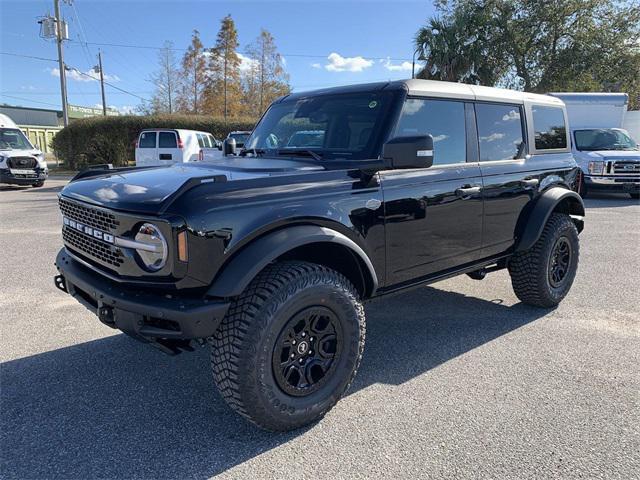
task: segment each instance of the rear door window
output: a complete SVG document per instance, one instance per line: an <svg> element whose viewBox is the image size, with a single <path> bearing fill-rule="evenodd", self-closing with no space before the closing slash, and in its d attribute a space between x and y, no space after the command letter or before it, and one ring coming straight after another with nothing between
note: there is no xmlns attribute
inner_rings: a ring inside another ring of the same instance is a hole
<svg viewBox="0 0 640 480"><path fill-rule="evenodd" d="M174 132L159 132L159 148L177 148L177 143L176 136Z"/></svg>
<svg viewBox="0 0 640 480"><path fill-rule="evenodd" d="M463 102L436 100L414 99L409 98L405 102L395 135L400 136L432 135L434 144L434 165L461 163L466 162L466 146L465 111Z"/></svg>
<svg viewBox="0 0 640 480"><path fill-rule="evenodd" d="M567 136L563 109L556 107L534 105L532 108L533 120L535 132L535 148L538 150L559 149L563 149L567 147Z"/></svg>
<svg viewBox="0 0 640 480"><path fill-rule="evenodd" d="M478 129L480 161L488 161L509 160L523 158L525 153L522 119L522 108L517 105L509 105L487 104L477 103L476 107L477 131Z"/></svg>
<svg viewBox="0 0 640 480"><path fill-rule="evenodd" d="M140 136L138 148L156 148L156 132L142 132Z"/></svg>

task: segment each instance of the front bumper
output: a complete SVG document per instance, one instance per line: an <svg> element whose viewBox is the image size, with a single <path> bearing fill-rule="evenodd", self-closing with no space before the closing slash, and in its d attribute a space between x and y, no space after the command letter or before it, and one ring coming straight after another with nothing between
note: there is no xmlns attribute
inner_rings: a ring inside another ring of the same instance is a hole
<svg viewBox="0 0 640 480"><path fill-rule="evenodd" d="M191 350L189 344L192 339L206 338L214 334L229 308L229 302L214 299L181 297L160 292L152 292L141 290L134 290L118 284L92 271L75 260L62 248L56 257L56 264L59 274L55 278L56 287L72 296L82 304L97 315L100 321L111 328L118 329L142 342L150 343L166 353L175 354L182 350Z"/></svg>
<svg viewBox="0 0 640 480"><path fill-rule="evenodd" d="M48 171L41 169L35 169L33 174L26 175L14 174L11 173L10 169L1 168L0 171L0 183L6 184L21 185L32 185L36 183L41 182L46 180L48 176Z"/></svg>
<svg viewBox="0 0 640 480"><path fill-rule="evenodd" d="M640 192L640 177L635 176L631 177L622 176L618 175L614 176L599 176L585 175L584 178L585 184L589 190L599 190L613 192Z"/></svg>

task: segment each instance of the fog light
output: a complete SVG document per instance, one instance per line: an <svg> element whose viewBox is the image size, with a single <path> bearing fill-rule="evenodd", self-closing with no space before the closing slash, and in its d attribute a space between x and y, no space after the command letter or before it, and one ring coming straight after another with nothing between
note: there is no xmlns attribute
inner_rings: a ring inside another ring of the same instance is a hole
<svg viewBox="0 0 640 480"><path fill-rule="evenodd" d="M168 250L166 241L162 234L156 226L149 223L145 223L140 228L135 237L135 241L141 244L136 249L138 255L142 262L149 271L159 271L166 263Z"/></svg>

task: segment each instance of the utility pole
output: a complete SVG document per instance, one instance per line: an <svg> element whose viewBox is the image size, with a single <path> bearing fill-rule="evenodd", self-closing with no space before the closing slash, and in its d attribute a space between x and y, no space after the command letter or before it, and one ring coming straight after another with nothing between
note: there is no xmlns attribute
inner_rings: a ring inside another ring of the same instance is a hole
<svg viewBox="0 0 640 480"><path fill-rule="evenodd" d="M64 37L62 27L62 20L60 16L59 0L54 0L54 7L56 31L56 38L58 57L60 76L61 94L62 100L63 122L65 127L69 124L68 112L67 94L66 81L66 74L63 56L63 48L62 44Z"/></svg>
<svg viewBox="0 0 640 480"><path fill-rule="evenodd" d="M101 52L99 49L98 53L99 67L100 78L101 88L102 103L103 111L103 115L107 117L107 109L105 95L104 82L104 78L102 62Z"/></svg>

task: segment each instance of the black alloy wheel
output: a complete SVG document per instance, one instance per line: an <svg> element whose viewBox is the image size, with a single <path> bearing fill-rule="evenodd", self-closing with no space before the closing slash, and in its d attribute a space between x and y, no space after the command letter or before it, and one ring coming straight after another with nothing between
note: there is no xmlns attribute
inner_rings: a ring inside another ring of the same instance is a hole
<svg viewBox="0 0 640 480"><path fill-rule="evenodd" d="M566 237L562 236L557 240L550 257L549 262L549 267L548 271L550 285L554 288L560 288L567 277L571 264L572 250L570 241Z"/></svg>
<svg viewBox="0 0 640 480"><path fill-rule="evenodd" d="M303 310L289 320L277 341L273 354L273 370L277 384L285 393L295 396L306 396L318 390L327 380L334 371L342 349L342 338L339 320L333 311L323 306L314 306Z"/></svg>

